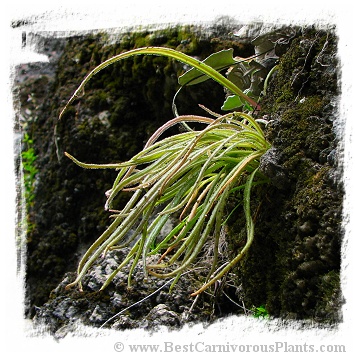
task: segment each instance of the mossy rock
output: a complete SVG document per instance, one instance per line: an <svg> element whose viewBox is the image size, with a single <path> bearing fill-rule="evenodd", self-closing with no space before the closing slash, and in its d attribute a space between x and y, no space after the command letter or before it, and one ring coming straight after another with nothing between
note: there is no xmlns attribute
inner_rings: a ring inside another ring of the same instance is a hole
<svg viewBox="0 0 355 357"><path fill-rule="evenodd" d="M264 172L270 177L270 184L254 188L252 200L256 230L255 239L247 257L226 278L227 284L222 284L210 295L204 294L199 301L198 310L204 321L216 316L245 312L227 298L224 293L249 309L264 305L271 316L286 318L309 319L324 323L339 323L341 306L340 271L341 220L343 192L338 158L340 154L334 126L338 88L337 39L333 29L295 28L294 37L280 57L278 69L270 81L266 96L261 99L262 113L270 119L266 129L267 138L272 144L274 166ZM100 235L110 222L108 215L103 209L106 192L111 186L116 174L110 171L83 170L66 159L62 153L66 150L83 162L107 163L125 160L140 150L149 136L162 124L172 118L171 101L177 87L177 77L183 70L179 64L171 60L149 56L126 60L100 72L85 89L85 95L70 106L59 123L57 119L61 109L89 70L110 57L123 51L145 45L156 45L176 48L189 54L203 58L223 48L234 48L234 55L247 57L253 54L253 46L213 34L209 37L198 34L192 26L162 31L124 34L114 42L105 34L69 38L57 66L56 76L50 82L50 88L44 92L37 118L30 124L40 170L32 216L35 226L28 236L27 267L27 316L33 316L35 306L41 306L47 302L51 290L59 284L65 273L75 270L78 260L86 248ZM188 88L182 92L178 104L179 114L204 114L196 104L206 104L211 110L219 111L225 94L217 84L207 82L198 88ZM242 208L233 212L226 227L226 237L229 257L233 257L245 242L245 225ZM101 297L107 317L110 311L108 294L85 294L78 304L84 308L94 309ZM46 305L49 310L62 298L63 291L57 289ZM203 282L203 274L192 283ZM123 194L120 198L122 203L128 198ZM228 207L234 209L232 197Z"/></svg>
<svg viewBox="0 0 355 357"><path fill-rule="evenodd" d="M266 129L266 135L272 144L277 162L275 170L268 170L271 182L269 186L255 192L256 200L260 202L255 220L256 228L256 236L247 258L236 270L236 286L242 286L239 296L247 306L256 306L265 305L268 312L273 316L286 318L307 319L325 323L335 323L340 321L342 300L339 276L340 272L341 242L343 236L342 227L342 213L343 191L342 187L339 145L334 125L337 113L338 87L337 39L333 29L323 30L309 28L298 31L288 50L280 59L277 72L269 86L267 95L261 103L263 112L271 120ZM284 186L278 185L281 174L288 176ZM320 61L320 57L328 58L327 67Z"/></svg>

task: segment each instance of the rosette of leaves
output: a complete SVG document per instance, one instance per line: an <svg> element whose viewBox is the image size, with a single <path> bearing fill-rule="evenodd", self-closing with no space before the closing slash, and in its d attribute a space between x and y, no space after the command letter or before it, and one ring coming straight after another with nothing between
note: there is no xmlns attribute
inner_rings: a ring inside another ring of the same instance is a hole
<svg viewBox="0 0 355 357"><path fill-rule="evenodd" d="M113 221L106 231L95 241L83 256L78 266L76 279L67 288L78 284L81 288L81 280L99 257L109 250L131 247L130 252L107 278L101 289L105 288L122 268L129 265L128 286L131 286L132 277L139 261L142 261L145 274L151 274L160 278L175 278L173 285L185 271L189 270L202 251L206 243L212 240L215 248L213 261L205 283L191 295L197 295L206 289L232 269L245 255L253 241L254 233L254 224L250 210L251 189L254 185L267 181L259 171L259 159L270 147L257 120L247 113L234 112L212 118L200 116L179 116L167 122L152 135L142 150L128 161L115 164L99 165L82 163L66 152L65 154L81 167L93 169L117 169L117 177L107 195L106 210L114 211ZM163 48L148 47L129 51L106 61L88 74L69 102L72 102L88 80L101 69L118 60L137 54L152 54L170 56L193 67L183 79L190 83L207 76L218 82L250 106L257 108L257 104L235 85L218 72L233 61L230 50L215 62L210 60L200 61L174 50ZM228 198L235 191L243 191L242 200L247 234L245 246L233 259L223 264L218 263L218 246ZM190 130L164 138L161 135L172 126L190 122L203 124L204 128L200 130ZM125 206L120 208L114 207L114 200L121 191L128 191L133 194ZM161 240L158 237L172 215L180 217L175 226Z"/></svg>

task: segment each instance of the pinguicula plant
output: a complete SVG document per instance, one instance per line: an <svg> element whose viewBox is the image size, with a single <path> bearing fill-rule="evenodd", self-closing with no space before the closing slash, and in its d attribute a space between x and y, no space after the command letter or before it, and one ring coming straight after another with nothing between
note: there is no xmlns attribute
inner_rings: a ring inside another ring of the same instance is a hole
<svg viewBox="0 0 355 357"><path fill-rule="evenodd" d="M111 189L107 193L106 210L112 211L114 220L104 233L92 244L82 258L77 269L77 278L66 287L78 285L82 289L82 279L99 257L103 256L108 250L130 247L130 251L117 267L107 278L101 289L105 288L121 269L129 265L128 287L132 285L132 277L139 261L142 261L144 272L160 278L175 278L172 286L177 282L182 273L188 271L199 256L208 242L212 240L215 247L213 261L205 282L191 295L198 295L230 271L246 254L252 243L254 236L254 226L250 203L252 187L267 180L258 170L260 157L270 148L258 120L254 119L252 115L242 112L232 112L220 115L207 110L211 117L190 115L176 116L155 131L141 151L126 162L100 165L83 163L66 152L66 156L83 168L96 169L112 169L117 171L117 176ZM118 55L102 63L88 74L63 110L77 97L91 77L114 62L136 55L157 55L171 57L192 67L189 71L179 78L179 84L184 85L195 84L209 78L213 79L230 92L234 103L247 109L258 108L258 104L232 82L222 75L219 71L234 64L231 50L222 51L209 57L203 62L179 52L168 48L148 47L132 50ZM246 228L246 244L231 261L219 264L218 248L228 198L236 191L242 192L242 203L244 211ZM122 190L133 193L125 206L118 210L114 205L114 199ZM188 130L162 139L162 134L171 126L184 124ZM158 238L171 217L179 217L174 227L162 239ZM191 130L188 123L198 123L203 125L202 130Z"/></svg>

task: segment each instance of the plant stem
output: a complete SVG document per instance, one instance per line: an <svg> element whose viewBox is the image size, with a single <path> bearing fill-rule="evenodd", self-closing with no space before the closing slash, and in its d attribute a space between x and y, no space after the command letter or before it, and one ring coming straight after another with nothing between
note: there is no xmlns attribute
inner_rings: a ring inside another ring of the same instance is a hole
<svg viewBox="0 0 355 357"><path fill-rule="evenodd" d="M242 98L255 108L260 109L259 105L252 99L248 96L238 87L217 71L205 63L178 51L169 48L157 47L144 47L142 48L134 49L117 55L105 61L92 70L84 79L59 115L59 120L67 108L83 89L87 82L97 73L108 66L120 60L136 55L160 55L170 57L195 68L220 84Z"/></svg>

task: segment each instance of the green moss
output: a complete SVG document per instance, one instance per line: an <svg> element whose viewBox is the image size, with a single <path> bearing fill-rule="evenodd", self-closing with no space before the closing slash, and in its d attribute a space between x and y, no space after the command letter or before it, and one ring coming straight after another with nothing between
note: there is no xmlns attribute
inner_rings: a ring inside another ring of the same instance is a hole
<svg viewBox="0 0 355 357"><path fill-rule="evenodd" d="M286 83L281 89L280 94L277 98L275 102L276 106L278 103L291 102L295 97L295 96L290 84L291 83ZM283 74L279 74L280 76Z"/></svg>
<svg viewBox="0 0 355 357"><path fill-rule="evenodd" d="M110 106L109 101L109 97L106 91L101 89L102 90L99 89L92 93L87 99L87 104L90 109L97 111L102 111L108 109Z"/></svg>
<svg viewBox="0 0 355 357"><path fill-rule="evenodd" d="M317 306L317 310L323 319L328 322L331 323L337 322L341 316L340 317L341 311L340 312L341 305L341 294L340 287L339 272L333 270L323 276L318 285L319 290L318 293Z"/></svg>
<svg viewBox="0 0 355 357"><path fill-rule="evenodd" d="M314 96L310 96L299 102L298 106L298 110L301 114L301 118L304 119L308 118L310 116L314 116L321 115L324 107L325 106L325 102L323 98L321 96L317 95L312 95Z"/></svg>
<svg viewBox="0 0 355 357"><path fill-rule="evenodd" d="M339 319L340 299L339 276L340 272L341 218L343 191L332 179L335 168L333 163L327 159L327 154L337 146L331 120L333 114L329 112L329 104L337 97L336 40L334 34L313 29L304 29L296 35L285 54L280 59L278 71L270 83L267 96L262 99L263 113L268 114L272 121L267 128L267 135L278 155L276 163L288 178L290 184L282 191L270 185L263 192L258 194L260 206L255 217L256 236L247 258L238 271L235 284L241 291L239 297L247 306L265 304L270 315L298 319L311 318L317 321L336 323ZM327 66L322 66L321 58L326 62ZM238 231L237 225L232 231Z"/></svg>

